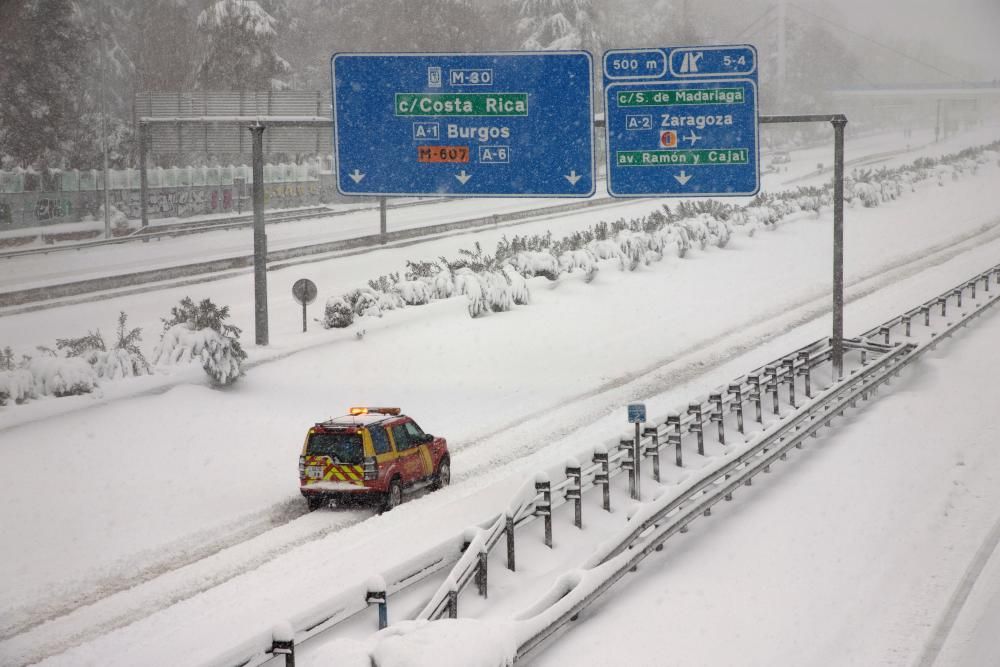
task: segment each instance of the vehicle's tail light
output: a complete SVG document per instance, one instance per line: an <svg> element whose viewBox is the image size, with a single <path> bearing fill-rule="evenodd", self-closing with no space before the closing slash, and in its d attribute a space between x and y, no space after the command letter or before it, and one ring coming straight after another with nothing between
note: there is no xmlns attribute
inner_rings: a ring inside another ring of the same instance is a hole
<svg viewBox="0 0 1000 667"><path fill-rule="evenodd" d="M363 461L363 479L367 481L378 479L378 466L376 458L372 457L366 457Z"/></svg>
<svg viewBox="0 0 1000 667"><path fill-rule="evenodd" d="M300 479L305 477L305 457L300 455L299 459L299 463L298 467Z"/></svg>

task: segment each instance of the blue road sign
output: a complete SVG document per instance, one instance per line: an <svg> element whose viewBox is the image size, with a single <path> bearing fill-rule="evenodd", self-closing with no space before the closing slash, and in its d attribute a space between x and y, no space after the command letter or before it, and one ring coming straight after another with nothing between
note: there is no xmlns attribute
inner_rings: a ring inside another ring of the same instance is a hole
<svg viewBox="0 0 1000 667"><path fill-rule="evenodd" d="M615 197L668 196L717 196L754 195L759 189L757 54L753 45L707 46L607 51L604 58L608 191Z"/></svg>
<svg viewBox="0 0 1000 667"><path fill-rule="evenodd" d="M334 54L331 63L333 90L334 142L337 159L337 184L339 192L350 195L552 196L559 197L588 197L594 193L594 164L592 78L593 63L590 54L584 51L490 54Z"/></svg>
<svg viewBox="0 0 1000 667"><path fill-rule="evenodd" d="M646 406L642 403L636 403L627 405L628 417L628 423L644 423L646 420Z"/></svg>

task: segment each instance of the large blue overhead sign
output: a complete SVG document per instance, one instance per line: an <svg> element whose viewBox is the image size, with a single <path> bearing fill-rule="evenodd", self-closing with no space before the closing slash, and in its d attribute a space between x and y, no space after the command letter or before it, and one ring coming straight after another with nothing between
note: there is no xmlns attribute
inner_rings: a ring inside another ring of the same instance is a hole
<svg viewBox="0 0 1000 667"><path fill-rule="evenodd" d="M587 197L594 193L592 62L589 52L566 52L495 54L336 54L332 60L333 100L338 189L342 194L374 195L534 196Z"/></svg>
<svg viewBox="0 0 1000 667"><path fill-rule="evenodd" d="M604 57L608 190L615 197L659 195L676 196L699 196L754 195L759 189L757 70L756 49L751 45L686 47L608 51Z"/></svg>

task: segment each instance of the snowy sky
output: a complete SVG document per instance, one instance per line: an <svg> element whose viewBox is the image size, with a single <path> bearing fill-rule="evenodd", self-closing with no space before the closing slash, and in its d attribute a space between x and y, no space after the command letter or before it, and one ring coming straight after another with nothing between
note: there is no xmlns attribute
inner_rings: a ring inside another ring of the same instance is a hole
<svg viewBox="0 0 1000 667"><path fill-rule="evenodd" d="M901 39L935 44L954 57L983 68L990 78L1000 78L1000 43L997 38L1000 33L1000 1L996 0L880 0L798 0L795 4L839 23L844 20L848 27L880 41L884 39L894 43ZM789 9L790 15L796 10Z"/></svg>

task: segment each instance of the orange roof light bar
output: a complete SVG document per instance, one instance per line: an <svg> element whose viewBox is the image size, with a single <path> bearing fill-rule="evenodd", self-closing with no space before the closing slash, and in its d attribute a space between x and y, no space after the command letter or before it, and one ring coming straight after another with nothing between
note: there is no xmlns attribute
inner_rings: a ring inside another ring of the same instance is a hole
<svg viewBox="0 0 1000 667"><path fill-rule="evenodd" d="M351 407L349 410L349 414L354 416L372 413L376 413L390 415L399 415L401 411L399 407Z"/></svg>

